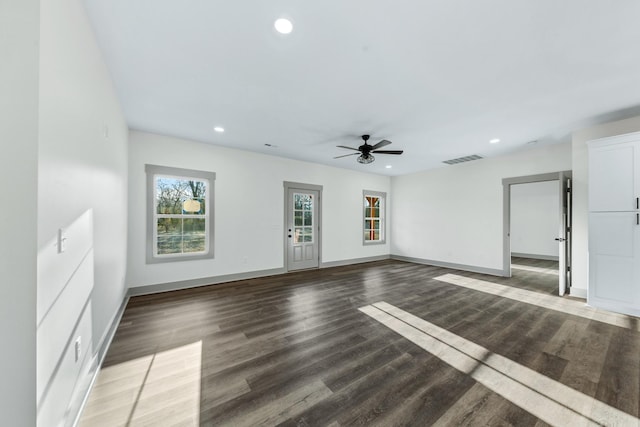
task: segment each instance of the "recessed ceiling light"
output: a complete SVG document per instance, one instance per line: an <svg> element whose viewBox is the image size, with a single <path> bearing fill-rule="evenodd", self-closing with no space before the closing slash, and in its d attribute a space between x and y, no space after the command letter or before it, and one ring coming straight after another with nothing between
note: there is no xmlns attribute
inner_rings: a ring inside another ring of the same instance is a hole
<svg viewBox="0 0 640 427"><path fill-rule="evenodd" d="M292 32L292 30L293 26L291 21L285 18L280 18L275 21L274 26L277 31L282 34L288 34Z"/></svg>
<svg viewBox="0 0 640 427"><path fill-rule="evenodd" d="M387 169L391 169L392 167L392 165L386 165L385 168Z"/></svg>
<svg viewBox="0 0 640 427"><path fill-rule="evenodd" d="M496 138L492 139L489 141L491 144L495 144L500 142L500 139Z"/></svg>
<svg viewBox="0 0 640 427"><path fill-rule="evenodd" d="M214 127L214 131L221 133L224 132L224 128L219 126L215 126L217 127Z"/></svg>

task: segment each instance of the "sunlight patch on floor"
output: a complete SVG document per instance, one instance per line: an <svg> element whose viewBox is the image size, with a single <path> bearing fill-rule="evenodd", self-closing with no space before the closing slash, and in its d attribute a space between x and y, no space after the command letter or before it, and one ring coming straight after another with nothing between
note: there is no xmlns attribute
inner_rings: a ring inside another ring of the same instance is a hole
<svg viewBox="0 0 640 427"><path fill-rule="evenodd" d="M498 284L483 280L475 279L453 274L446 274L433 278L436 280L478 291L495 295L506 298L573 315L605 323L616 326L634 330L640 330L640 324L635 318L625 315L598 309L587 305L583 302L540 293L523 289Z"/></svg>
<svg viewBox="0 0 640 427"><path fill-rule="evenodd" d="M193 343L101 369L79 423L79 427L155 425L199 426L201 379L202 340Z"/></svg>
<svg viewBox="0 0 640 427"><path fill-rule="evenodd" d="M533 415L549 424L556 426L582 426L597 425L640 426L639 419L547 377L472 342L385 302L380 302L375 304L362 307L359 310L437 357L454 368L472 377L479 383Z"/></svg>
<svg viewBox="0 0 640 427"><path fill-rule="evenodd" d="M513 269L529 271L538 273L554 275L558 276L559 275L559 271L558 269L538 267L525 265L515 264L511 264L511 268Z"/></svg>

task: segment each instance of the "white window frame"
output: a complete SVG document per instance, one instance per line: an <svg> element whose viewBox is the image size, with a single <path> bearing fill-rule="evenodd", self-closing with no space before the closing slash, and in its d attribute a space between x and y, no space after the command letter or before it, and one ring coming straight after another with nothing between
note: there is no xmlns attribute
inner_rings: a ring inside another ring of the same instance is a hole
<svg viewBox="0 0 640 427"><path fill-rule="evenodd" d="M214 172L201 171L147 164L145 165L147 194L147 227L146 264L207 259L214 259L214 214L213 210L215 174ZM202 181L206 182L205 203L205 214L201 215L157 214L156 183L158 177L176 178L180 179ZM157 219L162 217L205 218L205 251L192 253L168 254L157 254Z"/></svg>
<svg viewBox="0 0 640 427"><path fill-rule="evenodd" d="M368 190L363 190L362 201L363 205L362 216L363 220L361 230L363 245L377 245L386 243L386 199L387 193L385 192L372 191ZM366 213L366 196L372 197L376 197L380 199L380 206L379 210L380 214L380 240L366 240L363 232L367 230L366 225L367 218Z"/></svg>

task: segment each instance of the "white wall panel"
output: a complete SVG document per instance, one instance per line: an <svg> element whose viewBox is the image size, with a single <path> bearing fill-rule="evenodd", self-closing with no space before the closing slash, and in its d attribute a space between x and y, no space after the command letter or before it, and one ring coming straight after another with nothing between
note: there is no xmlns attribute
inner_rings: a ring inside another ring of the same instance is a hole
<svg viewBox="0 0 640 427"><path fill-rule="evenodd" d="M38 279L38 325L42 322L45 315L51 308L60 295L77 268L93 247L93 210L89 209L72 223L62 227L63 231L65 250L60 253L58 249L58 242L57 233L44 245L39 249L37 275ZM93 286L93 259L90 284Z"/></svg>
<svg viewBox="0 0 640 427"><path fill-rule="evenodd" d="M36 423L36 331L37 183L39 44L40 0L14 0L0 2L0 89L0 180L3 184L0 241L0 339L2 343L0 354L0 426L31 427Z"/></svg>
<svg viewBox="0 0 640 427"><path fill-rule="evenodd" d="M82 398L82 391L76 390L79 378L85 378L89 372L93 350L91 340L84 340L84 337L90 337L92 328L92 315L91 304L88 304L78 321L77 328L69 332L74 336L83 336L81 356L79 361L75 361L75 349L73 344L65 348L64 352L60 357L56 370L46 390L46 398L40 401L38 409L38 424L48 427L57 427L70 426L75 414L69 414L69 402L73 397Z"/></svg>
<svg viewBox="0 0 640 427"><path fill-rule="evenodd" d="M564 143L536 148L501 157L484 159L404 176L392 177L392 254L409 257L490 269L502 270L503 242L502 179L571 169L570 143Z"/></svg>
<svg viewBox="0 0 640 427"><path fill-rule="evenodd" d="M133 131L130 135L129 204L129 246L127 282L132 287L279 268L284 267L284 181L323 185L322 239L321 262L330 262L370 257L389 254L389 244L364 246L362 242L363 189L389 192L390 177L357 172L260 154L214 146L171 137ZM215 172L215 259L146 265L144 260L146 238L145 229L145 164L151 164Z"/></svg>
<svg viewBox="0 0 640 427"><path fill-rule="evenodd" d="M72 334L83 311L88 303L93 288L94 272L93 251L90 250L69 279L63 291L57 299L55 304L47 311L46 315L38 325L37 336L38 353L37 357L38 401L42 399L44 390L53 379L56 368L68 345L72 345L75 338ZM82 341L91 342L91 332L89 328L89 334L82 337ZM65 406L69 402L58 402ZM89 326L92 319L88 318Z"/></svg>
<svg viewBox="0 0 640 427"><path fill-rule="evenodd" d="M78 363L67 363L68 353L73 351L73 326L79 322L83 325L83 344L95 349L107 331L122 302L126 289L124 278L126 267L126 218L127 144L128 130L110 78L81 0L61 0L53 2L41 2L40 41L38 176L38 303L38 317L47 336L38 349L39 373L38 390L50 390L39 403L38 425L47 427L70 421L66 412L69 407L78 407L70 392L77 384L88 384ZM91 265L83 263L77 278L83 283L67 282L87 252L93 236L93 272L89 272ZM67 252L58 255L53 247L59 227L67 230ZM92 286L91 295L95 302L80 320L80 310ZM56 361L56 372L49 378L52 360ZM87 220L90 211L93 225ZM69 344L61 350L61 343Z"/></svg>

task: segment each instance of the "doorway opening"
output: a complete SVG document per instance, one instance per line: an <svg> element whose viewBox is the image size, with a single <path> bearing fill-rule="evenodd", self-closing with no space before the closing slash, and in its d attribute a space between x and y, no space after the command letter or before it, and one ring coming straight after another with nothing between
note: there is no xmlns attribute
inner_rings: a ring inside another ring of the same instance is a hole
<svg viewBox="0 0 640 427"><path fill-rule="evenodd" d="M503 234L503 276L510 277L514 274L524 278L534 273L540 285L561 296L569 293L571 284L571 171L563 171L552 173L526 176L503 179Z"/></svg>

